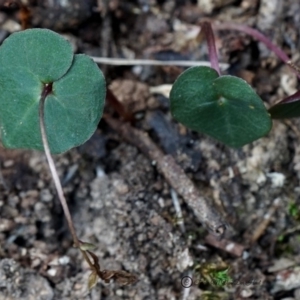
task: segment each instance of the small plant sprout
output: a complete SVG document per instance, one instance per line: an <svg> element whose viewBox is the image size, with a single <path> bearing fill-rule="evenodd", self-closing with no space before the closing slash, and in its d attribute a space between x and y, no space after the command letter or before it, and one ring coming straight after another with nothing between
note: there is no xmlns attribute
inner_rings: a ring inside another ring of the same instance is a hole
<svg viewBox="0 0 300 300"><path fill-rule="evenodd" d="M264 136L271 130L272 124L271 118L288 118L300 116L300 91L276 104L268 110L264 106L263 102L250 85L240 78L233 76L225 75L221 75L218 63L217 55L211 23L205 22L202 25L202 35L204 35L208 44L208 51L211 64L211 68L202 66L189 68L178 77L173 86L170 93L171 111L174 118L191 129L204 133L229 146L236 148L241 147ZM231 24L226 24L223 26L219 24L218 29L226 29L239 30L251 35L267 45L267 47L273 51L296 72L299 70L292 64L286 54L272 43L269 39L253 28Z"/></svg>
<svg viewBox="0 0 300 300"><path fill-rule="evenodd" d="M105 99L106 89L104 76L95 63L86 55L73 55L71 44L58 34L46 29L31 29L12 34L4 41L0 48L0 103L1 107L0 114L1 141L6 148L16 148L44 150L63 210L74 242L74 246L78 248L92 270L88 283L90 288L96 284L98 276L107 282L111 279L116 279L119 283L127 284L135 281L135 276L122 271L101 270L97 257L92 251L93 245L79 241L51 154L58 154L82 144L89 139L96 129L102 115Z"/></svg>
<svg viewBox="0 0 300 300"><path fill-rule="evenodd" d="M297 204L298 203L292 202L290 204L289 202L288 211L289 215L295 219L296 220L300 220L300 210Z"/></svg>
<svg viewBox="0 0 300 300"><path fill-rule="evenodd" d="M230 284L228 283L232 283L232 279L228 273L229 268L228 270L228 268L223 270L214 271L212 275L212 278L217 287L225 287L223 286Z"/></svg>
<svg viewBox="0 0 300 300"><path fill-rule="evenodd" d="M218 263L205 263L196 267L195 270L200 278L199 282L200 282L211 285L213 287L217 288L221 288L228 284L232 283L232 279L228 273L229 270L227 265L223 262L222 261Z"/></svg>

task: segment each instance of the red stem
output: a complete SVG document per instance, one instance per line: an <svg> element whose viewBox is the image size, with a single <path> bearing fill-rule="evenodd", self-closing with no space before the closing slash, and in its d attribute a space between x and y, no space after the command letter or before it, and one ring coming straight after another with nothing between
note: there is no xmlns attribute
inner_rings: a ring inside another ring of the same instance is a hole
<svg viewBox="0 0 300 300"><path fill-rule="evenodd" d="M212 28L211 23L207 22L203 22L201 27L202 27L203 32L204 32L208 47L209 59L210 59L211 67L216 70L219 75L221 75L220 69L219 67L217 51L216 49L214 36Z"/></svg>
<svg viewBox="0 0 300 300"><path fill-rule="evenodd" d="M248 26L229 22L223 22L218 24L214 24L214 28L217 30L235 30L243 32L250 35L254 38L266 45L266 47L277 55L279 59L280 59L290 67L293 71L293 72L297 74L298 78L300 78L300 75L296 68L294 67L286 53L280 48L274 44L273 43L270 39L257 30Z"/></svg>
<svg viewBox="0 0 300 300"><path fill-rule="evenodd" d="M71 215L62 187L51 153L49 145L47 136L45 123L44 110L45 102L47 97L52 91L52 83L48 84L45 84L44 88L41 95L39 105L39 121L42 140L43 145L45 153L50 170L60 202L62 206L64 214L68 224L73 240L74 244L82 253L84 258L87 262L92 270L95 270L95 268L88 256L87 253L80 248L80 243L77 236L73 221Z"/></svg>
<svg viewBox="0 0 300 300"><path fill-rule="evenodd" d="M285 98L274 105L274 106L280 104L284 104L296 102L300 100L300 91L297 91L297 92Z"/></svg>

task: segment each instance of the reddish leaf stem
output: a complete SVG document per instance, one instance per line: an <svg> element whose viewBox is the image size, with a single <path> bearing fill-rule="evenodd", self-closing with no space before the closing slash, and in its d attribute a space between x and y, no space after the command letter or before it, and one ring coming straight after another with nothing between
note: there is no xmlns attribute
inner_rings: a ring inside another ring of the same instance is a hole
<svg viewBox="0 0 300 300"><path fill-rule="evenodd" d="M297 91L297 92L287 97L275 104L275 105L279 104L283 104L297 102L300 100L300 91Z"/></svg>
<svg viewBox="0 0 300 300"><path fill-rule="evenodd" d="M251 36L264 44L265 44L268 49L276 54L279 59L280 59L290 67L293 71L293 72L297 74L298 78L300 78L300 76L299 72L285 52L279 47L275 45L272 41L263 34L257 30L246 25L232 23L230 22L223 22L218 24L214 24L214 29L219 30L234 30L243 32Z"/></svg>
<svg viewBox="0 0 300 300"><path fill-rule="evenodd" d="M42 93L39 105L40 127L43 145L46 156L48 163L54 182L58 195L60 201L70 230L72 236L74 241L75 246L79 248L80 247L80 243L76 234L76 231L72 219L63 191L61 184L53 159L51 155L50 149L46 132L44 116L44 106L47 95L51 93L51 86L49 83L47 86L46 84Z"/></svg>
<svg viewBox="0 0 300 300"><path fill-rule="evenodd" d="M68 206L62 187L51 153L48 141L45 124L44 113L44 106L46 98L52 91L52 84L46 84L41 95L39 105L39 118L41 134L44 149L47 160L51 173L58 195L61 204L64 212L65 217L67 221L69 229L71 233L75 247L77 247L82 253L85 259L93 271L95 268L89 258L86 252L80 249L80 242L77 236L76 232Z"/></svg>
<svg viewBox="0 0 300 300"><path fill-rule="evenodd" d="M212 68L216 70L219 75L221 75L220 69L219 67L217 51L216 49L214 35L212 28L211 23L207 22L203 22L201 26L202 29L205 35L206 41L207 41L209 57L211 65Z"/></svg>
<svg viewBox="0 0 300 300"><path fill-rule="evenodd" d="M97 256L92 252L84 248L92 245L90 244L81 242L78 238L76 232L68 206L66 199L64 195L62 187L51 153L47 137L45 123L44 114L44 110L45 102L47 97L52 91L52 84L45 84L44 88L41 95L39 105L39 120L42 139L44 149L52 177L53 178L58 195L61 204L73 239L74 244L81 252L84 258L88 264L92 271L91 276L90 274L88 285L91 289L96 283L97 278L95 276L97 275L103 280L108 283L112 279L116 280L119 284L126 285L131 284L137 281L137 277L130 273L126 272L122 270L101 270L99 262Z"/></svg>

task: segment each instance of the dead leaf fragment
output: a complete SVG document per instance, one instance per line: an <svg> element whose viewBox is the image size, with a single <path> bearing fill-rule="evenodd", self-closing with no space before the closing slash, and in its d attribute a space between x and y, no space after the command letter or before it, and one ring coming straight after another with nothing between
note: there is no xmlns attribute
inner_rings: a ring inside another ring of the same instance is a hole
<svg viewBox="0 0 300 300"><path fill-rule="evenodd" d="M103 270L101 273L102 276L101 276L103 280L107 283L108 283L112 280L114 280L119 284L124 286L127 285L135 283L137 280L137 276L125 271L121 270Z"/></svg>
<svg viewBox="0 0 300 300"><path fill-rule="evenodd" d="M89 275L88 282L88 286L89 290L93 288L96 285L97 281L97 273L98 272L94 271Z"/></svg>
<svg viewBox="0 0 300 300"><path fill-rule="evenodd" d="M94 244L83 242L80 241L80 246L79 248L83 251L90 250L90 251L95 249L96 247Z"/></svg>

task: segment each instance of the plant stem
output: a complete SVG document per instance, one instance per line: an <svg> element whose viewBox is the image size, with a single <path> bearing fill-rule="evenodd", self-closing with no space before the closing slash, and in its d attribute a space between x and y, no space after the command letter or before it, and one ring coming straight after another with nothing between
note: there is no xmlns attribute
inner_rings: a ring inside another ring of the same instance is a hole
<svg viewBox="0 0 300 300"><path fill-rule="evenodd" d="M207 22L203 22L201 26L202 29L205 35L206 41L207 41L209 57L211 65L212 68L216 70L219 75L221 75L220 69L219 67L217 51L216 49L214 36L212 28L211 23Z"/></svg>
<svg viewBox="0 0 300 300"><path fill-rule="evenodd" d="M207 62L206 61L172 60L165 61L161 60L157 60L139 59L129 59L117 58L99 57L95 57L91 56L91 57L96 63L101 64L105 64L119 66L133 66L137 65L144 66L179 66L183 67L200 66L207 66L211 65ZM225 63L220 63L220 66L222 70L226 70L229 66L229 64Z"/></svg>
<svg viewBox="0 0 300 300"><path fill-rule="evenodd" d="M248 26L229 22L223 22L218 24L214 24L214 28L217 30L235 30L243 32L251 36L266 45L267 48L276 54L279 59L280 59L290 67L297 75L300 78L299 72L295 66L292 63L290 59L284 51L273 43L270 39L257 30Z"/></svg>
<svg viewBox="0 0 300 300"><path fill-rule="evenodd" d="M274 106L278 104L283 104L297 102L300 100L300 91L297 91L297 92L285 98L274 105Z"/></svg>
<svg viewBox="0 0 300 300"><path fill-rule="evenodd" d="M94 267L85 251L80 249L80 242L77 236L76 232L68 206L62 187L55 165L51 154L46 132L45 124L44 111L44 106L47 95L51 94L52 88L52 84L46 84L41 95L39 105L39 119L41 135L44 149L47 160L51 173L57 192L58 196L64 212L65 217L67 221L69 229L71 233L75 247L77 247L82 253L85 259L91 268L94 269Z"/></svg>

